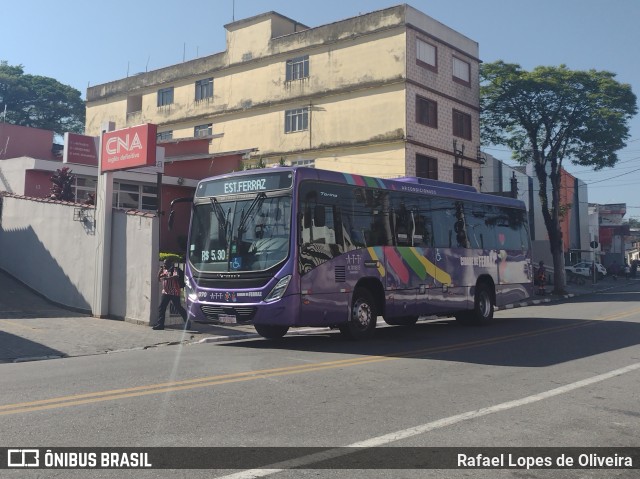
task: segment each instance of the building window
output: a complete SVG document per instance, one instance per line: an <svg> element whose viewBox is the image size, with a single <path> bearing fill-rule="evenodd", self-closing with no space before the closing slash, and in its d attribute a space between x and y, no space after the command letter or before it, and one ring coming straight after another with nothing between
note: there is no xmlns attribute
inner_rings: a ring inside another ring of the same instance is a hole
<svg viewBox="0 0 640 479"><path fill-rule="evenodd" d="M157 135L156 140L158 141L162 141L171 140L173 137L173 131L166 131L164 132L158 132Z"/></svg>
<svg viewBox="0 0 640 479"><path fill-rule="evenodd" d="M198 125L194 127L194 137L201 137L210 136L213 134L212 131L212 123L208 124Z"/></svg>
<svg viewBox="0 0 640 479"><path fill-rule="evenodd" d="M420 39L416 39L416 54L417 64L428 68L435 71L437 70L437 50L435 46Z"/></svg>
<svg viewBox="0 0 640 479"><path fill-rule="evenodd" d="M157 99L157 107L169 105L173 103L174 93L174 87L171 87L158 90Z"/></svg>
<svg viewBox="0 0 640 479"><path fill-rule="evenodd" d="M118 182L114 182L113 187L113 207L126 209L147 210L153 211L157 210L157 186L133 184ZM76 202L83 202L92 199L94 204L97 187L97 178L90 178L76 177L75 186L76 198Z"/></svg>
<svg viewBox="0 0 640 479"><path fill-rule="evenodd" d="M416 98L416 122L421 124L435 128L439 127L438 126L437 119L437 102L418 96Z"/></svg>
<svg viewBox="0 0 640 479"><path fill-rule="evenodd" d="M471 115L464 113L454 109L453 112L453 135L459 137L469 140L473 139L472 138L471 125Z"/></svg>
<svg viewBox="0 0 640 479"><path fill-rule="evenodd" d="M78 203L83 203L90 200L90 194L93 198L93 204L95 204L95 197L97 186L97 178L76 177L74 182L75 190L74 192L75 196L75 201Z"/></svg>
<svg viewBox="0 0 640 479"><path fill-rule="evenodd" d="M285 111L285 133L296 132L306 130L308 129L308 125L309 107L304 107L302 108L294 109Z"/></svg>
<svg viewBox="0 0 640 479"><path fill-rule="evenodd" d="M126 209L139 209L140 205L140 185L114 182L113 203L114 207Z"/></svg>
<svg viewBox="0 0 640 479"><path fill-rule="evenodd" d="M470 63L466 62L455 57L453 57L453 80L457 82L465 85L470 86Z"/></svg>
<svg viewBox="0 0 640 479"><path fill-rule="evenodd" d="M205 99L213 97L213 78L209 78L205 79L199 80L195 82L195 101L199 101Z"/></svg>
<svg viewBox="0 0 640 479"><path fill-rule="evenodd" d="M118 182L114 182L113 202L113 206L117 208L143 210L150 210L152 211L157 209L157 186L151 186Z"/></svg>
<svg viewBox="0 0 640 479"><path fill-rule="evenodd" d="M292 160L291 162L291 166L302 166L311 168L315 168L315 159L302 159L298 160Z"/></svg>
<svg viewBox="0 0 640 479"><path fill-rule="evenodd" d="M157 210L157 186L151 186L141 185L141 210Z"/></svg>
<svg viewBox="0 0 640 479"><path fill-rule="evenodd" d="M297 80L309 77L309 56L307 55L305 56L299 57L287 60L286 65L286 81L290 81Z"/></svg>
<svg viewBox="0 0 640 479"><path fill-rule="evenodd" d="M472 185L472 169L464 167L457 165L453 165L453 182L459 184Z"/></svg>
<svg viewBox="0 0 640 479"><path fill-rule="evenodd" d="M416 176L421 178L425 178L437 180L438 178L438 162L437 158L429 157L420 154L416 154Z"/></svg>

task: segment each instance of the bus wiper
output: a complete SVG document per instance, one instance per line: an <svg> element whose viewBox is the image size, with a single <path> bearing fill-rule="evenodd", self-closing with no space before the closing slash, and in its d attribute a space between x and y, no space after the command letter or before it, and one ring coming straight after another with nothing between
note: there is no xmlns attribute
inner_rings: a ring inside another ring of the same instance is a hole
<svg viewBox="0 0 640 479"><path fill-rule="evenodd" d="M225 216L224 211L220 203L215 198L211 197L210 200L213 210L220 225L225 243L224 242L227 254L227 257L229 257L231 249L231 227L230 229L231 208L229 208Z"/></svg>
<svg viewBox="0 0 640 479"><path fill-rule="evenodd" d="M220 224L223 225L223 228L226 228L226 220L223 209L217 199L213 197L210 197L210 200L212 208Z"/></svg>
<svg viewBox="0 0 640 479"><path fill-rule="evenodd" d="M246 232L246 225L249 219L251 218L254 211L258 211L264 202L267 197L265 193L261 192L256 195L245 215L244 208L241 214L241 219L238 228L238 240L241 239L243 233Z"/></svg>

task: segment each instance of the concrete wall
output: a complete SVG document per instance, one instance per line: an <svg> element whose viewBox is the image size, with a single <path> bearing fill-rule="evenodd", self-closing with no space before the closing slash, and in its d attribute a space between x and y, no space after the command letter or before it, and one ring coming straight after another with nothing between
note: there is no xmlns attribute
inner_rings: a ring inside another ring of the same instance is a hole
<svg viewBox="0 0 640 479"><path fill-rule="evenodd" d="M0 211L0 268L13 276L49 300L62 306L89 313L93 310L96 260L95 256L96 242L102 240L95 235L94 208L83 208L77 204L8 195L0 196L2 203ZM158 261L158 218L150 214L130 213L114 209L112 235L111 276L109 317L145 324L154 321L158 302L157 282L156 278Z"/></svg>
<svg viewBox="0 0 640 479"><path fill-rule="evenodd" d="M132 322L147 324L155 322L157 307L159 299L157 285L159 231L158 217L154 214L113 209L111 268L109 306L109 316Z"/></svg>

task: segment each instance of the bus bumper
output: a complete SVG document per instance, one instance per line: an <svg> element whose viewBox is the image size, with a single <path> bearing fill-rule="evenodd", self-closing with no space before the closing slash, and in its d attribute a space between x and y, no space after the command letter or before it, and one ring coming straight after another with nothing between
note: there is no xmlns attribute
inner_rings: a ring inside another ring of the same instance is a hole
<svg viewBox="0 0 640 479"><path fill-rule="evenodd" d="M226 325L230 326L237 325L260 324L271 325L294 326L299 316L300 300L300 295L287 295L276 301L268 303L263 302L255 303L244 303L232 302L218 303L195 301L187 301L187 308L189 319L198 322Z"/></svg>

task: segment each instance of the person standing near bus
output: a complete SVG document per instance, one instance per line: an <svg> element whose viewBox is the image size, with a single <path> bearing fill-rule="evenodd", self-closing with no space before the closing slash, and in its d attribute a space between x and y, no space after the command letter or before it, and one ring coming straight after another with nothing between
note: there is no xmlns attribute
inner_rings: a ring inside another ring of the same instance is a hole
<svg viewBox="0 0 640 479"><path fill-rule="evenodd" d="M162 292L161 299L158 311L158 319L156 323L152 328L154 330L164 330L165 316L167 307L171 302L182 318L185 323L185 329L189 326L187 319L187 315L186 311L182 306L180 300L180 295L181 289L180 284L181 272L178 267L175 267L172 259L166 258L158 273L158 280L162 282Z"/></svg>

